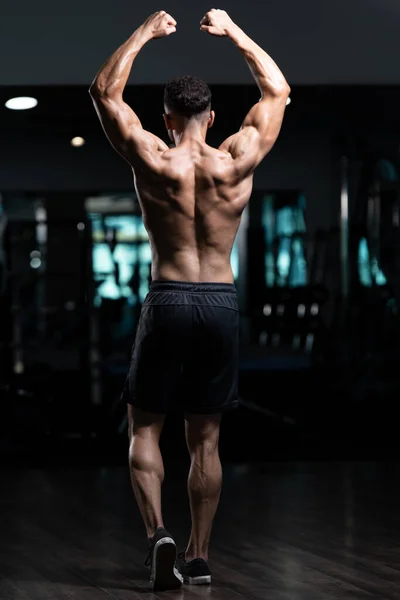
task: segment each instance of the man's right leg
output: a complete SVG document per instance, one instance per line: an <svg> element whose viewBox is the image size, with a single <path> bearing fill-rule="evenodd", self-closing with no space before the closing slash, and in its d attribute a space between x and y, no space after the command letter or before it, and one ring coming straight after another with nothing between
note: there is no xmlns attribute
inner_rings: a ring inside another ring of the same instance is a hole
<svg viewBox="0 0 400 600"><path fill-rule="evenodd" d="M188 487L192 524L191 533L184 559L188 562L199 558L207 561L209 544L213 521L219 501L222 483L222 471L218 448L221 414L216 415L186 415L186 440L191 460L191 464L188 482Z"/></svg>

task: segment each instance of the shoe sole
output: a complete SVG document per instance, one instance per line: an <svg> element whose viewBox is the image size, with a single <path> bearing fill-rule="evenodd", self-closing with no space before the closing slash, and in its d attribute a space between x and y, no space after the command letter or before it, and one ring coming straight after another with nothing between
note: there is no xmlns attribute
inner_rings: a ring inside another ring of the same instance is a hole
<svg viewBox="0 0 400 600"><path fill-rule="evenodd" d="M185 576L184 578L184 582L190 585L207 585L211 584L211 577L212 576L208 575L207 576L189 577Z"/></svg>
<svg viewBox="0 0 400 600"><path fill-rule="evenodd" d="M175 566L176 560L176 545L172 538L166 537L158 541L154 548L152 567L152 573L151 582L153 589L164 590L177 589L181 587L183 583L183 578L177 570Z"/></svg>

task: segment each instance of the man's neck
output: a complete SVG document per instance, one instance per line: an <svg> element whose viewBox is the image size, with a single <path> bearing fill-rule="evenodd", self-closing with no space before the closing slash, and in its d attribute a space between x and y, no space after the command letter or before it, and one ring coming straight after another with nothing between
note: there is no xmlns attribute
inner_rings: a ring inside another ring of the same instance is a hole
<svg viewBox="0 0 400 600"><path fill-rule="evenodd" d="M192 120L187 123L181 133L176 135L176 145L188 144L195 143L199 143L204 144L206 137L206 132L204 124L197 122L199 121Z"/></svg>

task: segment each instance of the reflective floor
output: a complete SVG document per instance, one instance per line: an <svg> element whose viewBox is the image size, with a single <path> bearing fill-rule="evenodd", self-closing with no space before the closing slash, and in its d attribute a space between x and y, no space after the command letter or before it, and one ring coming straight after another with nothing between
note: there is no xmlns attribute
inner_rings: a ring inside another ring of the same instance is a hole
<svg viewBox="0 0 400 600"><path fill-rule="evenodd" d="M210 563L214 575L212 587L183 588L180 592L153 593L149 588L147 571L144 565L147 547L144 531L132 496L127 469L119 467L98 468L3 470L0 500L0 598L9 600L48 599L100 600L106 598L129 600L164 598L195 599L204 597L223 600L247 599L268 600L398 599L400 585L400 560L398 550L400 523L398 504L400 469L396 463L322 463L268 463L258 466L242 464L225 467L224 489L213 533ZM184 548L190 525L183 466L167 464L164 488L164 522L175 537L179 551Z"/></svg>

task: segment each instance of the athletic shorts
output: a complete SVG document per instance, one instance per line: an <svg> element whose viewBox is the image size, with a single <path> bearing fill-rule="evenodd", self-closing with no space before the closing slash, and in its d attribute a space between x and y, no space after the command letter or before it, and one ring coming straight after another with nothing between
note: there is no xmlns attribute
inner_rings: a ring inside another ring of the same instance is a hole
<svg viewBox="0 0 400 600"><path fill-rule="evenodd" d="M238 406L239 314L235 284L217 283L197 283L156 280L152 282L142 307L132 351L131 363L122 396L124 401L145 411L164 414L175 408L183 408L185 412L192 414L216 414Z"/></svg>

